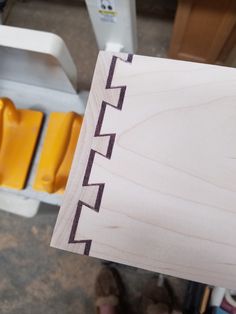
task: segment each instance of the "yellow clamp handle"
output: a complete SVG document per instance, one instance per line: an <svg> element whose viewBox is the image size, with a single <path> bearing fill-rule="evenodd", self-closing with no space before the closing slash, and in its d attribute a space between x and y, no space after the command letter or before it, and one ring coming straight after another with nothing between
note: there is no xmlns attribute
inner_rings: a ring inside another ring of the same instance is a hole
<svg viewBox="0 0 236 314"><path fill-rule="evenodd" d="M75 116L74 112L70 112L66 114L65 121L61 129L60 136L56 135L54 139L53 148L54 146L53 155L52 153L48 159L49 163L50 161L50 166L47 170L47 174L42 176L41 180L43 185L45 189L48 193L52 193L54 190L54 183L59 168L62 162L64 157L67 150L67 146L70 139L70 136L73 123Z"/></svg>
<svg viewBox="0 0 236 314"><path fill-rule="evenodd" d="M20 117L19 113L16 108L14 104L9 98L3 98L0 98L0 148L1 146L3 135L3 131L4 115L5 111L7 115L7 119L9 119L9 121L13 123L17 123L20 121Z"/></svg>

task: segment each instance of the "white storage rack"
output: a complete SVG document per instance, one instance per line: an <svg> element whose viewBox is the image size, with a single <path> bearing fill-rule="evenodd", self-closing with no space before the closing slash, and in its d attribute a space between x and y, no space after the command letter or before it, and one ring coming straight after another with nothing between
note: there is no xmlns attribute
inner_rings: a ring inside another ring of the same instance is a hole
<svg viewBox="0 0 236 314"><path fill-rule="evenodd" d="M0 97L8 97L13 100L17 108L25 108L42 111L45 116L39 141L36 150L25 189L17 191L12 189L0 188L0 208L7 211L22 215L27 217L31 217L36 214L41 202L56 205L60 205L63 196L59 194L50 194L33 190L32 185L35 177L35 173L46 128L48 115L53 111L62 112L66 112L73 111L83 115L85 108L85 104L82 100L81 96L77 94L76 90L77 80L77 71L69 52L61 38L56 35L49 33L23 29L0 25Z"/></svg>

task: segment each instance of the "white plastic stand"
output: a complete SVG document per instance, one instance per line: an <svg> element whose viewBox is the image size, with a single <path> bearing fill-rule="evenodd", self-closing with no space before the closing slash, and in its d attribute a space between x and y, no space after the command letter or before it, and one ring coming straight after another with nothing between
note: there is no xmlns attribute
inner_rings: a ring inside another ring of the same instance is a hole
<svg viewBox="0 0 236 314"><path fill-rule="evenodd" d="M72 111L83 114L85 109L85 105L76 91L77 77L77 71L69 52L62 39L54 34L0 25L0 97L8 97L13 100L18 108L28 108L40 110L45 113L45 120L43 126L42 131L25 189L19 191L2 188L0 190L0 209L25 216L30 217L36 214L41 202L57 205L61 205L62 195L58 194L50 194L33 190L32 185L35 176L35 172L47 124L47 117L50 112L55 111L67 112Z"/></svg>

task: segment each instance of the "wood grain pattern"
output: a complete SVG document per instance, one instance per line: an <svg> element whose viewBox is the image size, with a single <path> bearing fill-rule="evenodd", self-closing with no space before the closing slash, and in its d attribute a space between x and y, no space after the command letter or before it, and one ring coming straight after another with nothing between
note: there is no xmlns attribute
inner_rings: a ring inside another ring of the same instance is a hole
<svg viewBox="0 0 236 314"><path fill-rule="evenodd" d="M236 288L236 122L236 70L217 66L121 54L117 57L107 52L101 52L98 58L86 112L64 200L56 224L51 245L66 250L110 260L189 279L232 288Z"/></svg>
<svg viewBox="0 0 236 314"><path fill-rule="evenodd" d="M226 52L225 46L229 45L230 36L232 31L236 24L236 2L233 0L220 0L216 1L212 0L180 0L178 3L178 7L175 20L169 54L171 58L200 62L213 63L220 61L221 55L224 51Z"/></svg>

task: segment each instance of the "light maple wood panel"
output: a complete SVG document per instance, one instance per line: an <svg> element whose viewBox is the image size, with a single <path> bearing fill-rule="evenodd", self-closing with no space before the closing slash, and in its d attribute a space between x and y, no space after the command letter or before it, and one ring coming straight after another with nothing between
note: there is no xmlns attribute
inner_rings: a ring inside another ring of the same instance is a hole
<svg viewBox="0 0 236 314"><path fill-rule="evenodd" d="M231 33L236 24L236 0L179 0L173 31L169 54L170 58L209 63L215 63L221 59L221 54L225 51L224 47L228 45ZM231 47L232 50L233 45Z"/></svg>
<svg viewBox="0 0 236 314"><path fill-rule="evenodd" d="M83 125L62 207L59 213L52 240L52 246L73 252L80 253L184 278L232 288L236 288L236 70L223 67L171 60L121 54L119 58L107 52L101 52L98 58Z"/></svg>

